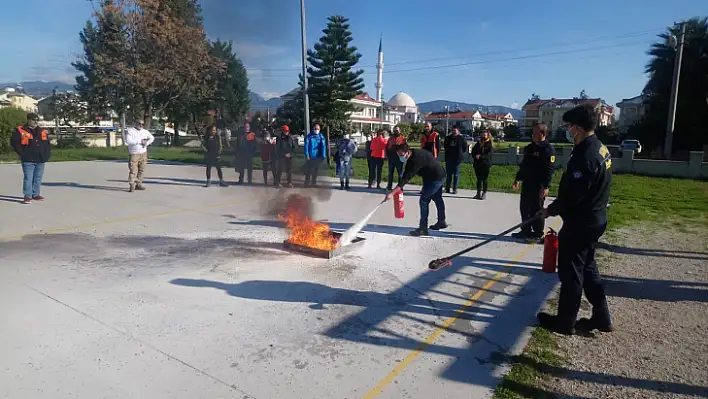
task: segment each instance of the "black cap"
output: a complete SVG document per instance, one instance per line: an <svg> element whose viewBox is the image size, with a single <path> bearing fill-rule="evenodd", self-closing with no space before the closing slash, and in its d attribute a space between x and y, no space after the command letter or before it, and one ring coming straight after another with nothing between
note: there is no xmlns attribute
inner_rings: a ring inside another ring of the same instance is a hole
<svg viewBox="0 0 708 399"><path fill-rule="evenodd" d="M27 114L27 118L28 122L30 120L38 121L39 119L38 115L34 113L29 113Z"/></svg>

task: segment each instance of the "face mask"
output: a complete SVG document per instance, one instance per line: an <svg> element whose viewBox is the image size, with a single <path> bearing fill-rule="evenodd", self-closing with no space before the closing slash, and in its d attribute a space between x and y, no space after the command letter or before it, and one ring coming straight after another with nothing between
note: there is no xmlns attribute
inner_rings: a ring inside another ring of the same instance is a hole
<svg viewBox="0 0 708 399"><path fill-rule="evenodd" d="M407 159L406 155L399 155L399 160L403 163L404 163L408 160Z"/></svg>
<svg viewBox="0 0 708 399"><path fill-rule="evenodd" d="M574 139L570 131L571 130L566 130L565 133L566 138L568 142L574 144Z"/></svg>
<svg viewBox="0 0 708 399"><path fill-rule="evenodd" d="M314 130L315 135L316 134L319 134L320 132L320 130Z"/></svg>

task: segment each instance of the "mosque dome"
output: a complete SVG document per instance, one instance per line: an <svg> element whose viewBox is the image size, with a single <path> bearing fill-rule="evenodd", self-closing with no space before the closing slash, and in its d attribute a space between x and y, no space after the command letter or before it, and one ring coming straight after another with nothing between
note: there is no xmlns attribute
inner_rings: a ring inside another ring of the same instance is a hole
<svg viewBox="0 0 708 399"><path fill-rule="evenodd" d="M403 92L399 92L389 99L387 103L389 105L399 107L410 107L415 108L416 104L414 100L407 94Z"/></svg>

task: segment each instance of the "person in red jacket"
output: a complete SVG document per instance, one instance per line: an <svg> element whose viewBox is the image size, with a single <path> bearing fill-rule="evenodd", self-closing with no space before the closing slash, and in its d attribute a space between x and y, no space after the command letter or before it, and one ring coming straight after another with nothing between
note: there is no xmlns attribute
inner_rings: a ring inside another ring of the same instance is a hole
<svg viewBox="0 0 708 399"><path fill-rule="evenodd" d="M387 139L384 136L384 129L379 129L376 134L376 137L372 140L370 148L371 154L371 161L369 167L369 172L368 187L371 188L375 178L377 185L377 189L382 189L381 185L382 177L382 171L386 154Z"/></svg>
<svg viewBox="0 0 708 399"><path fill-rule="evenodd" d="M262 163L263 177L264 184L268 186L268 172L270 168L273 176L274 184L277 184L275 158L275 141L271 137L270 133L266 132L262 141L260 145L260 154Z"/></svg>

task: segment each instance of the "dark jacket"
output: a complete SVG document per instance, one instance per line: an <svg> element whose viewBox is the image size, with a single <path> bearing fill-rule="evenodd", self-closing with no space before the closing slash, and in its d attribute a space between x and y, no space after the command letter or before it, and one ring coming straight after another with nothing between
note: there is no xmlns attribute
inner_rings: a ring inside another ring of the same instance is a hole
<svg viewBox="0 0 708 399"><path fill-rule="evenodd" d="M439 154L441 147L440 138L440 134L434 130L429 133L425 132L421 136L421 149L427 150L433 154L436 159Z"/></svg>
<svg viewBox="0 0 708 399"><path fill-rule="evenodd" d="M15 152L19 155L21 162L34 163L44 163L49 161L51 154L51 144L47 130L38 126L32 129L25 125L16 128L11 137L11 145Z"/></svg>
<svg viewBox="0 0 708 399"><path fill-rule="evenodd" d="M218 135L210 136L212 135L208 135L203 138L203 145L206 151L205 155L205 159L207 163L214 163L219 160L223 149L222 144L222 138Z"/></svg>
<svg viewBox="0 0 708 399"><path fill-rule="evenodd" d="M441 180L445 178L445 171L430 151L420 150L411 150L411 154L405 165L405 169L398 186L402 188L416 175L421 176L424 184L430 182Z"/></svg>
<svg viewBox="0 0 708 399"><path fill-rule="evenodd" d="M395 146L405 143L407 140L405 136L401 135L392 134L389 138L387 143L386 150L387 157L389 161L395 163L400 162L395 149ZM367 152L367 156L369 155Z"/></svg>
<svg viewBox="0 0 708 399"><path fill-rule="evenodd" d="M548 141L544 141L538 144L532 142L523 149L524 157L514 180L523 182L523 187L536 190L540 187L547 188L550 186L554 172L555 154L555 149Z"/></svg>
<svg viewBox="0 0 708 399"><path fill-rule="evenodd" d="M246 156L254 156L257 148L257 144L256 137L255 133L252 132L245 134L241 137L239 151L241 155Z"/></svg>
<svg viewBox="0 0 708 399"><path fill-rule="evenodd" d="M279 158L284 158L286 154L290 154L291 156L295 156L295 151L297 147L297 144L294 137L291 135L283 135L278 136L276 143L276 153Z"/></svg>
<svg viewBox="0 0 708 399"><path fill-rule="evenodd" d="M612 179L611 166L611 156L609 150L603 144L596 135L592 135L579 144L575 146L568 161L560 182L558 195L554 202L547 207L550 216L560 215L564 223L563 228L601 225L607 222L607 207Z"/></svg>
<svg viewBox="0 0 708 399"><path fill-rule="evenodd" d="M475 145L472 150L473 164L474 167L484 166L491 167L492 163L492 155L494 150L491 138L487 140L479 140ZM477 154L481 155L479 159L475 158Z"/></svg>
<svg viewBox="0 0 708 399"><path fill-rule="evenodd" d="M460 134L458 135L450 135L445 137L444 145L445 153L445 159L446 163L450 163L457 164L461 163L464 159L464 155L467 151L467 143L463 136Z"/></svg>

